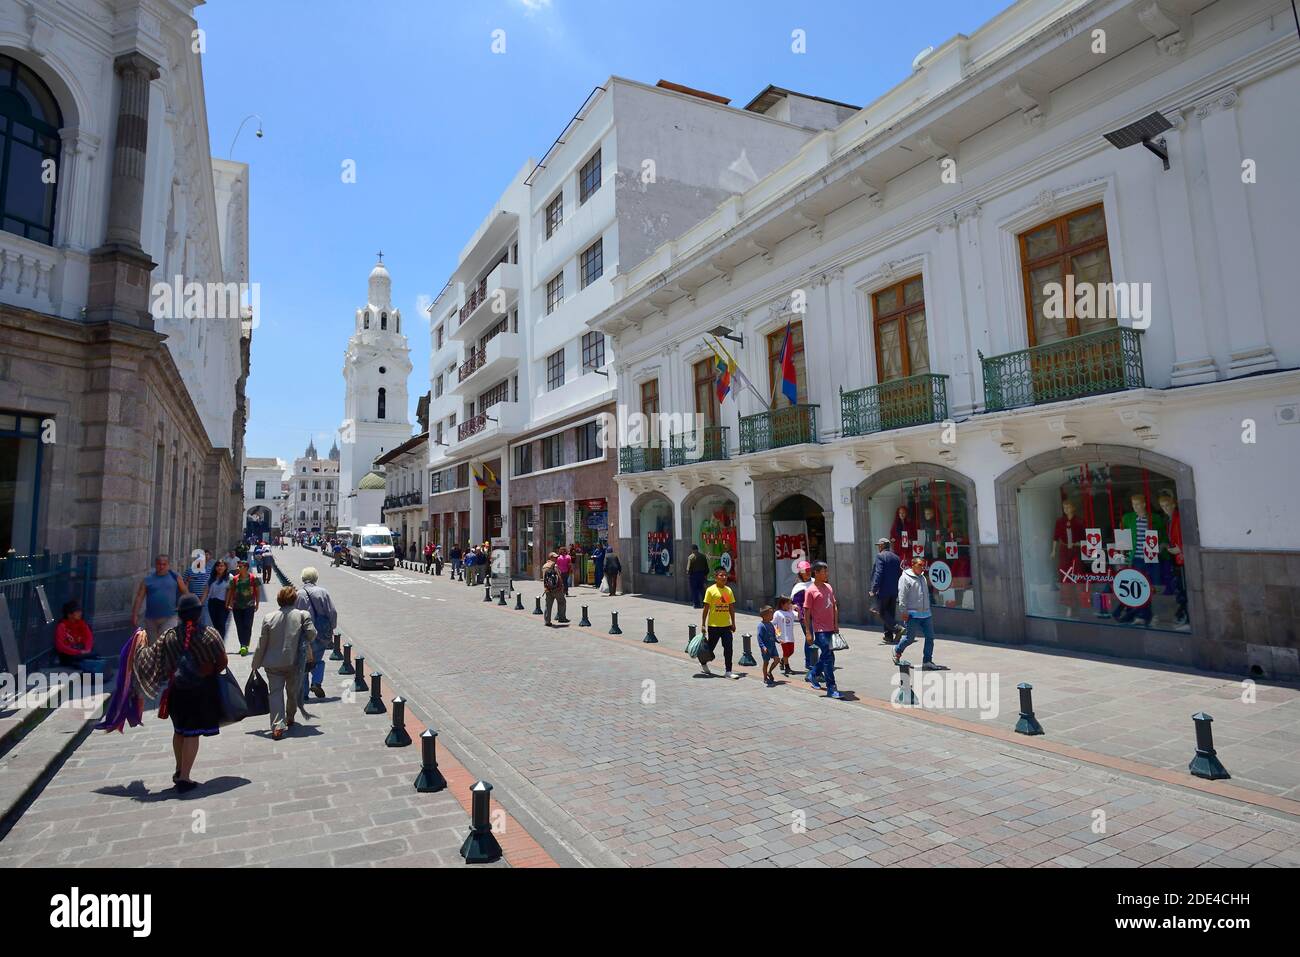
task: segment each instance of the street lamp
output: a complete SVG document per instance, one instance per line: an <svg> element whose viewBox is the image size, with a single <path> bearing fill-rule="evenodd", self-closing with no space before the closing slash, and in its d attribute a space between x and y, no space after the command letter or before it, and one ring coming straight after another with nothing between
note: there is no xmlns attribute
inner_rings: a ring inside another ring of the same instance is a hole
<svg viewBox="0 0 1300 957"><path fill-rule="evenodd" d="M262 126L262 119L259 115L254 113L247 116L243 119L232 141L230 149L228 153L228 159L233 158L233 152L237 139L248 120L254 118L258 120L258 127L256 131L257 138L262 138L264 134Z"/></svg>

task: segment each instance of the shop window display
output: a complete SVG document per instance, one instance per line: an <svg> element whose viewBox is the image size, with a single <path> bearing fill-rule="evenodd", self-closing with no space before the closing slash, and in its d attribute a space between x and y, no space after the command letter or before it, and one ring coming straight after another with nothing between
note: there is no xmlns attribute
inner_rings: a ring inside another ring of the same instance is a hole
<svg viewBox="0 0 1300 957"><path fill-rule="evenodd" d="M709 495L696 502L691 511L689 527L693 544L698 544L702 552L708 560L710 569L715 570L720 567L728 572L729 580L736 581L738 577L738 517L735 501L723 495Z"/></svg>
<svg viewBox="0 0 1300 957"><path fill-rule="evenodd" d="M891 483L871 496L868 502L869 541L888 536L892 548L900 557L905 567L916 556L927 562L927 571L939 597L938 604L947 608L975 610L975 596L971 556L971 518L966 494L960 486L943 479L915 478Z"/></svg>
<svg viewBox="0 0 1300 957"><path fill-rule="evenodd" d="M670 575L672 570L673 550L673 513L671 504L661 499L651 499L641 507L638 517L641 540L640 547L640 569L643 574Z"/></svg>
<svg viewBox="0 0 1300 957"><path fill-rule="evenodd" d="M1175 481L1146 468L1090 463L1054 470L1034 477L1017 491L1026 611L1031 616L1082 620L1164 630L1189 631L1182 532Z"/></svg>

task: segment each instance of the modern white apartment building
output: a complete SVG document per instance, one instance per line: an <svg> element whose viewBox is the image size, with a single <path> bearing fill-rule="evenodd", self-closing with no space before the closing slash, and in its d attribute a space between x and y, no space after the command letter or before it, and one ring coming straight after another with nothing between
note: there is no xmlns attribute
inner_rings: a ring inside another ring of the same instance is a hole
<svg viewBox="0 0 1300 957"><path fill-rule="evenodd" d="M632 589L685 596L684 561L661 556L665 541L682 557L694 542L735 575L741 601L755 608L788 589L795 559L827 558L847 618L866 622L875 541L926 560L939 595L938 631L1266 675L1297 677L1300 513L1289 499L1300 452L1300 341L1292 284L1300 232L1300 197L1290 173L1300 159L1300 128L1291 120L1300 86L1300 44L1289 3L1278 0L1021 0L976 32L939 45L897 86L841 124L811 139L793 159L612 280L611 302L590 325L613 339L620 402L635 410L702 415L703 429L674 435L660 448L625 449L616 517ZM757 394L741 386L718 404L715 360L704 334L718 327ZM797 388L793 405L781 391L787 329ZM1138 136L1105 138L1145 120L1148 145Z"/></svg>
<svg viewBox="0 0 1300 957"><path fill-rule="evenodd" d="M514 574L533 577L546 553L565 543L589 548L620 536L611 500L616 453L598 440L598 418L614 409L613 353L602 334L586 322L614 302L611 278L632 268L660 244L683 234L711 211L793 157L815 134L854 113L856 108L770 88L745 109L732 108L726 99L661 81L656 87L612 76L592 93L539 163L526 163L468 243L445 289L430 309L433 331L430 522L437 541L477 541L496 536L509 538Z"/></svg>

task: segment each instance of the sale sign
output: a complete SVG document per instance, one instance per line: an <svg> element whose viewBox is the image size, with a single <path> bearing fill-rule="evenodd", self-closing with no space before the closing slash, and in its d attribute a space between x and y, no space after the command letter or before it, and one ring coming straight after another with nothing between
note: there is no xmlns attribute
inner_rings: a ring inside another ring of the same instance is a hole
<svg viewBox="0 0 1300 957"><path fill-rule="evenodd" d="M1145 533L1143 545L1143 557L1145 563L1152 564L1157 563L1159 559L1159 533L1155 530L1149 530Z"/></svg>
<svg viewBox="0 0 1300 957"><path fill-rule="evenodd" d="M924 558L924 545L919 542L914 542L911 547L912 549L912 556L915 558Z"/></svg>
<svg viewBox="0 0 1300 957"><path fill-rule="evenodd" d="M1092 560L1099 551L1102 543L1102 533L1100 528L1087 528L1085 531L1085 539L1082 546L1082 557L1088 560Z"/></svg>
<svg viewBox="0 0 1300 957"><path fill-rule="evenodd" d="M1107 556L1111 565L1116 566L1120 566L1126 564L1127 558L1127 549L1112 542L1107 548Z"/></svg>
<svg viewBox="0 0 1300 957"><path fill-rule="evenodd" d="M904 550L909 549L909 536L907 530L903 529L901 532L901 545Z"/></svg>
<svg viewBox="0 0 1300 957"><path fill-rule="evenodd" d="M958 543L953 541L949 541L945 543L945 557L949 560L955 560L958 556Z"/></svg>

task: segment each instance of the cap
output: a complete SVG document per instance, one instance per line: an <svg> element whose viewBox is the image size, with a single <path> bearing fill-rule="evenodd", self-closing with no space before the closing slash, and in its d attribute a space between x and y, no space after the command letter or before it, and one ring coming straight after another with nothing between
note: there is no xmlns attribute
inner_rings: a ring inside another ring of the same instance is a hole
<svg viewBox="0 0 1300 957"><path fill-rule="evenodd" d="M796 567L798 571L807 571L811 569L811 564L807 561L800 561Z"/></svg>
<svg viewBox="0 0 1300 957"><path fill-rule="evenodd" d="M877 540L877 545L890 545L890 539L882 537Z"/></svg>

